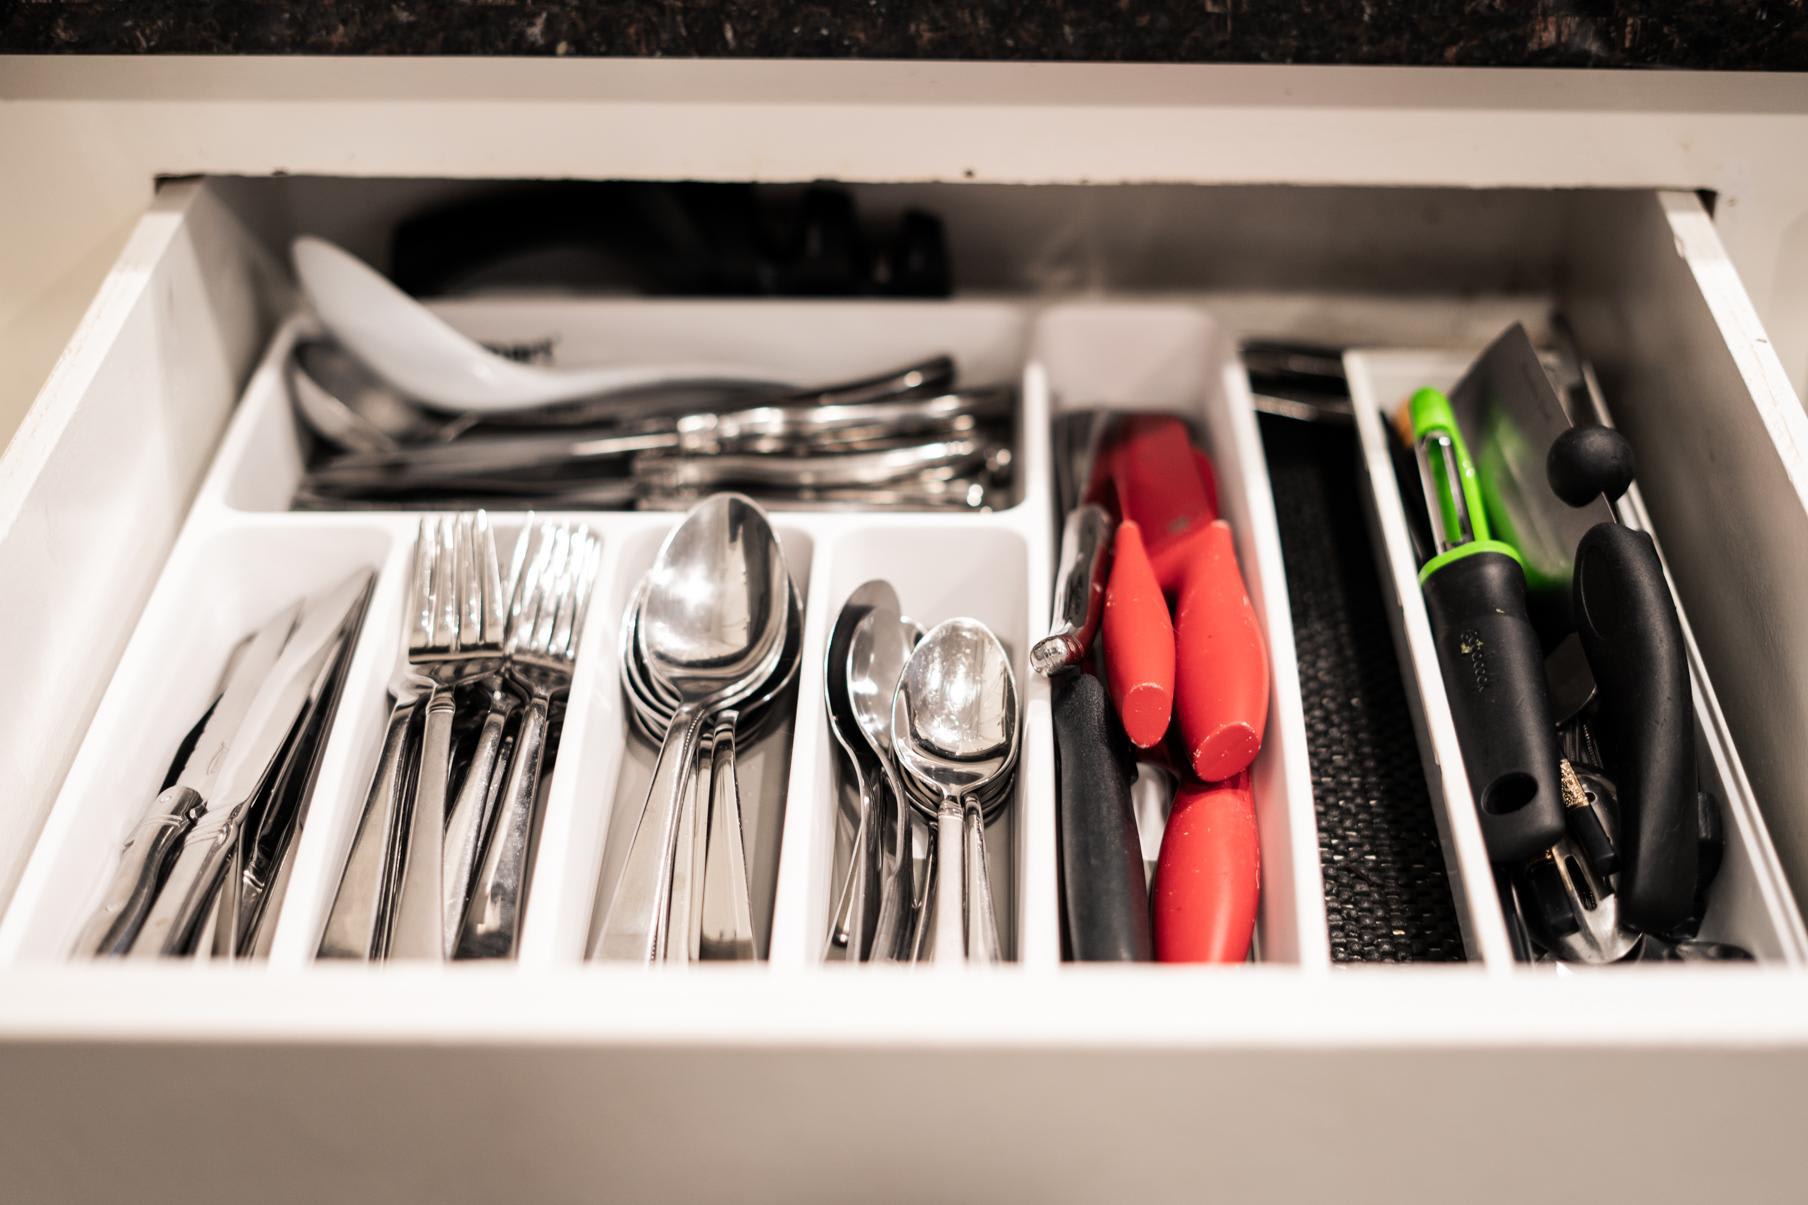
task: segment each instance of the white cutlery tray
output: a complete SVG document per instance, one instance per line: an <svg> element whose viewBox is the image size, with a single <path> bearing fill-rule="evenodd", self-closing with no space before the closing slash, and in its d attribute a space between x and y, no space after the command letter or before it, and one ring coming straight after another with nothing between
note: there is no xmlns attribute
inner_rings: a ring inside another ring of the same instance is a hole
<svg viewBox="0 0 1808 1205"><path fill-rule="evenodd" d="M1078 304L1041 311L1000 303L756 303L496 300L443 305L452 322L488 343L550 343L563 364L635 357L757 365L787 379L825 382L864 375L944 350L956 356L961 383L1018 382L1017 503L996 513L774 513L773 518L805 609L796 717L751 746L740 766L758 941L775 966L806 967L820 961L833 888L837 827L831 741L823 714L822 667L828 633L844 598L865 579L884 576L895 584L906 614L927 626L961 614L985 621L1011 650L1026 713L1016 796L987 833L1005 956L1045 966L1060 960L1054 761L1046 684L1027 669L1027 647L1047 629L1057 533L1049 444L1051 413L1062 406L1102 405L1176 411L1204 430L1276 669L1267 740L1255 771L1264 883L1257 944L1260 959L1322 966L1329 959L1292 644L1271 496L1246 383L1227 336L1199 309L1180 305ZM289 599L321 592L359 564L380 571L277 923L270 961L297 969L311 964L378 755L389 680L400 650L402 601L418 512L292 513L285 508L302 469L303 448L283 373L288 350L308 318L284 322L249 384L169 562L51 814L0 931L0 959L63 960L186 729L202 711L232 643ZM523 968L584 960L644 796L653 750L629 729L618 678L619 620L675 514L582 512L603 543L603 559L541 824L519 949ZM521 516L496 515L505 558Z"/></svg>
<svg viewBox="0 0 1808 1205"><path fill-rule="evenodd" d="M11 788L0 832L0 1185L8 1199L120 1200L152 1184L189 1200L330 1200L977 1199L1510 1200L1611 1193L1648 1202L1758 1196L1799 1179L1793 1106L1808 1068L1808 978L1764 883L1760 827L1729 813L1752 872L1722 871L1736 935L1778 956L1751 966L1638 965L1572 974L1508 963L1461 790L1437 796L1474 960L1464 964L1331 968L1286 601L1255 426L1226 332L1447 349L1459 364L1515 319L1537 328L1560 305L1600 371L1615 421L1641 450L1640 484L1731 735L1716 773L1744 771L1784 868L1808 882L1808 707L1798 600L1808 594L1808 426L1701 200L1691 193L1288 189L1119 191L923 187L911 200L937 209L1008 298L947 304L508 301L446 305L450 320L502 342L557 336L560 359L671 347L835 379L946 348L974 379L1022 380L1021 503L993 515L775 515L805 602L805 657L791 733L774 732L743 784L785 804L752 825L767 962L646 969L585 960L595 906L644 753L626 737L613 662L621 604L675 515L591 514L605 557L538 850L520 960L506 965L327 965L309 956L369 772L397 640L410 515L284 513L300 464L277 370L295 304L278 252L293 233L320 232L368 252L417 191L362 181L196 181L160 190L0 467L0 610L13 687L0 701L0 754ZM1056 407L1093 404L1170 407L1201 420L1269 640L1276 687L1258 782L1264 893L1255 961L1221 968L1061 964L1048 697L1021 662L1046 621L1055 536L1046 427ZM1016 800L994 831L1013 961L995 969L819 965L834 835L819 658L844 593L875 572L893 579L914 619L975 613L1009 643L1026 696L1025 762ZM357 562L380 570L269 961L70 961L67 943L236 636L294 593L324 587ZM1195 290L1163 303L1041 303L1023 292L1081 286ZM1389 606L1399 605L1410 689L1415 592L1399 589L1383 491L1373 491ZM1409 693L1426 717L1434 786L1464 778L1437 744L1436 698ZM1558 1134L1557 1104L1595 1085L1584 1140ZM1639 1159L1654 1134L1681 1135L1697 1158Z"/></svg>

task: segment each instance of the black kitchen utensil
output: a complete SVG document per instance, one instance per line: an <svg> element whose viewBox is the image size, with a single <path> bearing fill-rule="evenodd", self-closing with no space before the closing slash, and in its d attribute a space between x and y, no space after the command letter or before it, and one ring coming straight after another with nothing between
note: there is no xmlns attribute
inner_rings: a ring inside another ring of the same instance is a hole
<svg viewBox="0 0 1808 1205"><path fill-rule="evenodd" d="M1599 712L1594 726L1601 743L1604 767L1620 790L1618 889L1622 922L1651 932L1668 934L1692 920L1701 865L1692 690L1681 624L1651 536L1609 521L1592 526L1579 540L1574 558L1573 615L1597 687ZM1632 451L1622 435L1606 427L1576 428L1552 443L1546 466L1553 492L1589 507L1604 495L1610 502L1622 495L1631 482Z"/></svg>
<svg viewBox="0 0 1808 1205"><path fill-rule="evenodd" d="M1112 712L1103 682L1090 673L1070 673L1051 679L1051 698L1056 740L1063 899L1071 957L1077 961L1147 961L1153 957L1151 918L1142 856L1130 788L1135 772L1126 742Z"/></svg>

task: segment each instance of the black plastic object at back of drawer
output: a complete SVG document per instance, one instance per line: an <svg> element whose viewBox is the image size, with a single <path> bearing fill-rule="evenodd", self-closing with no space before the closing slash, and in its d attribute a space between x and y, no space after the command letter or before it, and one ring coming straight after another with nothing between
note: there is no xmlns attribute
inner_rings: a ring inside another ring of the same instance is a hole
<svg viewBox="0 0 1808 1205"><path fill-rule="evenodd" d="M1261 427L1274 494L1295 635L1332 952L1336 961L1456 961L1464 958L1461 934L1376 568L1375 550L1362 516L1355 434L1347 428L1261 416Z"/></svg>

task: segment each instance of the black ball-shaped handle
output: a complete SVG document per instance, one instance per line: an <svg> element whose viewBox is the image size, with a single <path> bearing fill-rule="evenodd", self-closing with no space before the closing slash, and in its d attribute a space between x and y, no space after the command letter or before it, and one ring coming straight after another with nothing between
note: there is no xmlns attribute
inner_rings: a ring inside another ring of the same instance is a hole
<svg viewBox="0 0 1808 1205"><path fill-rule="evenodd" d="M1600 494L1614 501L1623 495L1634 479L1636 467L1632 446L1617 430L1602 426L1581 426L1566 431L1554 441L1547 456L1547 480L1556 496L1574 508L1584 506Z"/></svg>

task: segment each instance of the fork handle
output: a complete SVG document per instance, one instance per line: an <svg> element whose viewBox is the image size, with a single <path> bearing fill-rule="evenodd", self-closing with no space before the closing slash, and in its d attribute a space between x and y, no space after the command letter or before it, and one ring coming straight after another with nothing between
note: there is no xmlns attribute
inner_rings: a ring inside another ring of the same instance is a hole
<svg viewBox="0 0 1808 1205"><path fill-rule="evenodd" d="M472 888L469 906L456 949L456 958L505 958L514 957L524 902L539 783L549 725L549 696L535 691L527 704L494 829Z"/></svg>
<svg viewBox="0 0 1808 1205"><path fill-rule="evenodd" d="M492 692L490 708L484 720L468 767L452 804L446 826L443 861L444 933L449 953L456 946L487 832L494 815L494 782L504 743L506 723L519 705L513 692L498 685Z"/></svg>
<svg viewBox="0 0 1808 1205"><path fill-rule="evenodd" d="M650 964L657 957L659 920L669 906L677 815L683 794L691 788L695 767L695 749L706 714L694 703L684 703L676 710L661 745L648 793L606 915L595 955L602 959Z"/></svg>
<svg viewBox="0 0 1808 1205"><path fill-rule="evenodd" d="M414 797L411 806L404 800L405 819L400 827L405 839L400 851L400 883L388 953L391 958L442 960L446 957L442 863L448 799L455 707L453 692L441 686L428 697Z"/></svg>
<svg viewBox="0 0 1808 1205"><path fill-rule="evenodd" d="M129 949L151 907L172 857L204 806L204 799L190 787L174 786L160 794L147 816L136 826L122 848L121 859L101 903L82 930L73 948L77 956L123 956Z"/></svg>
<svg viewBox="0 0 1808 1205"><path fill-rule="evenodd" d="M320 958L380 959L386 955L397 865L395 850L403 816L403 804L410 785L409 760L415 705L410 703L395 705L389 719L382 750L318 951Z"/></svg>

